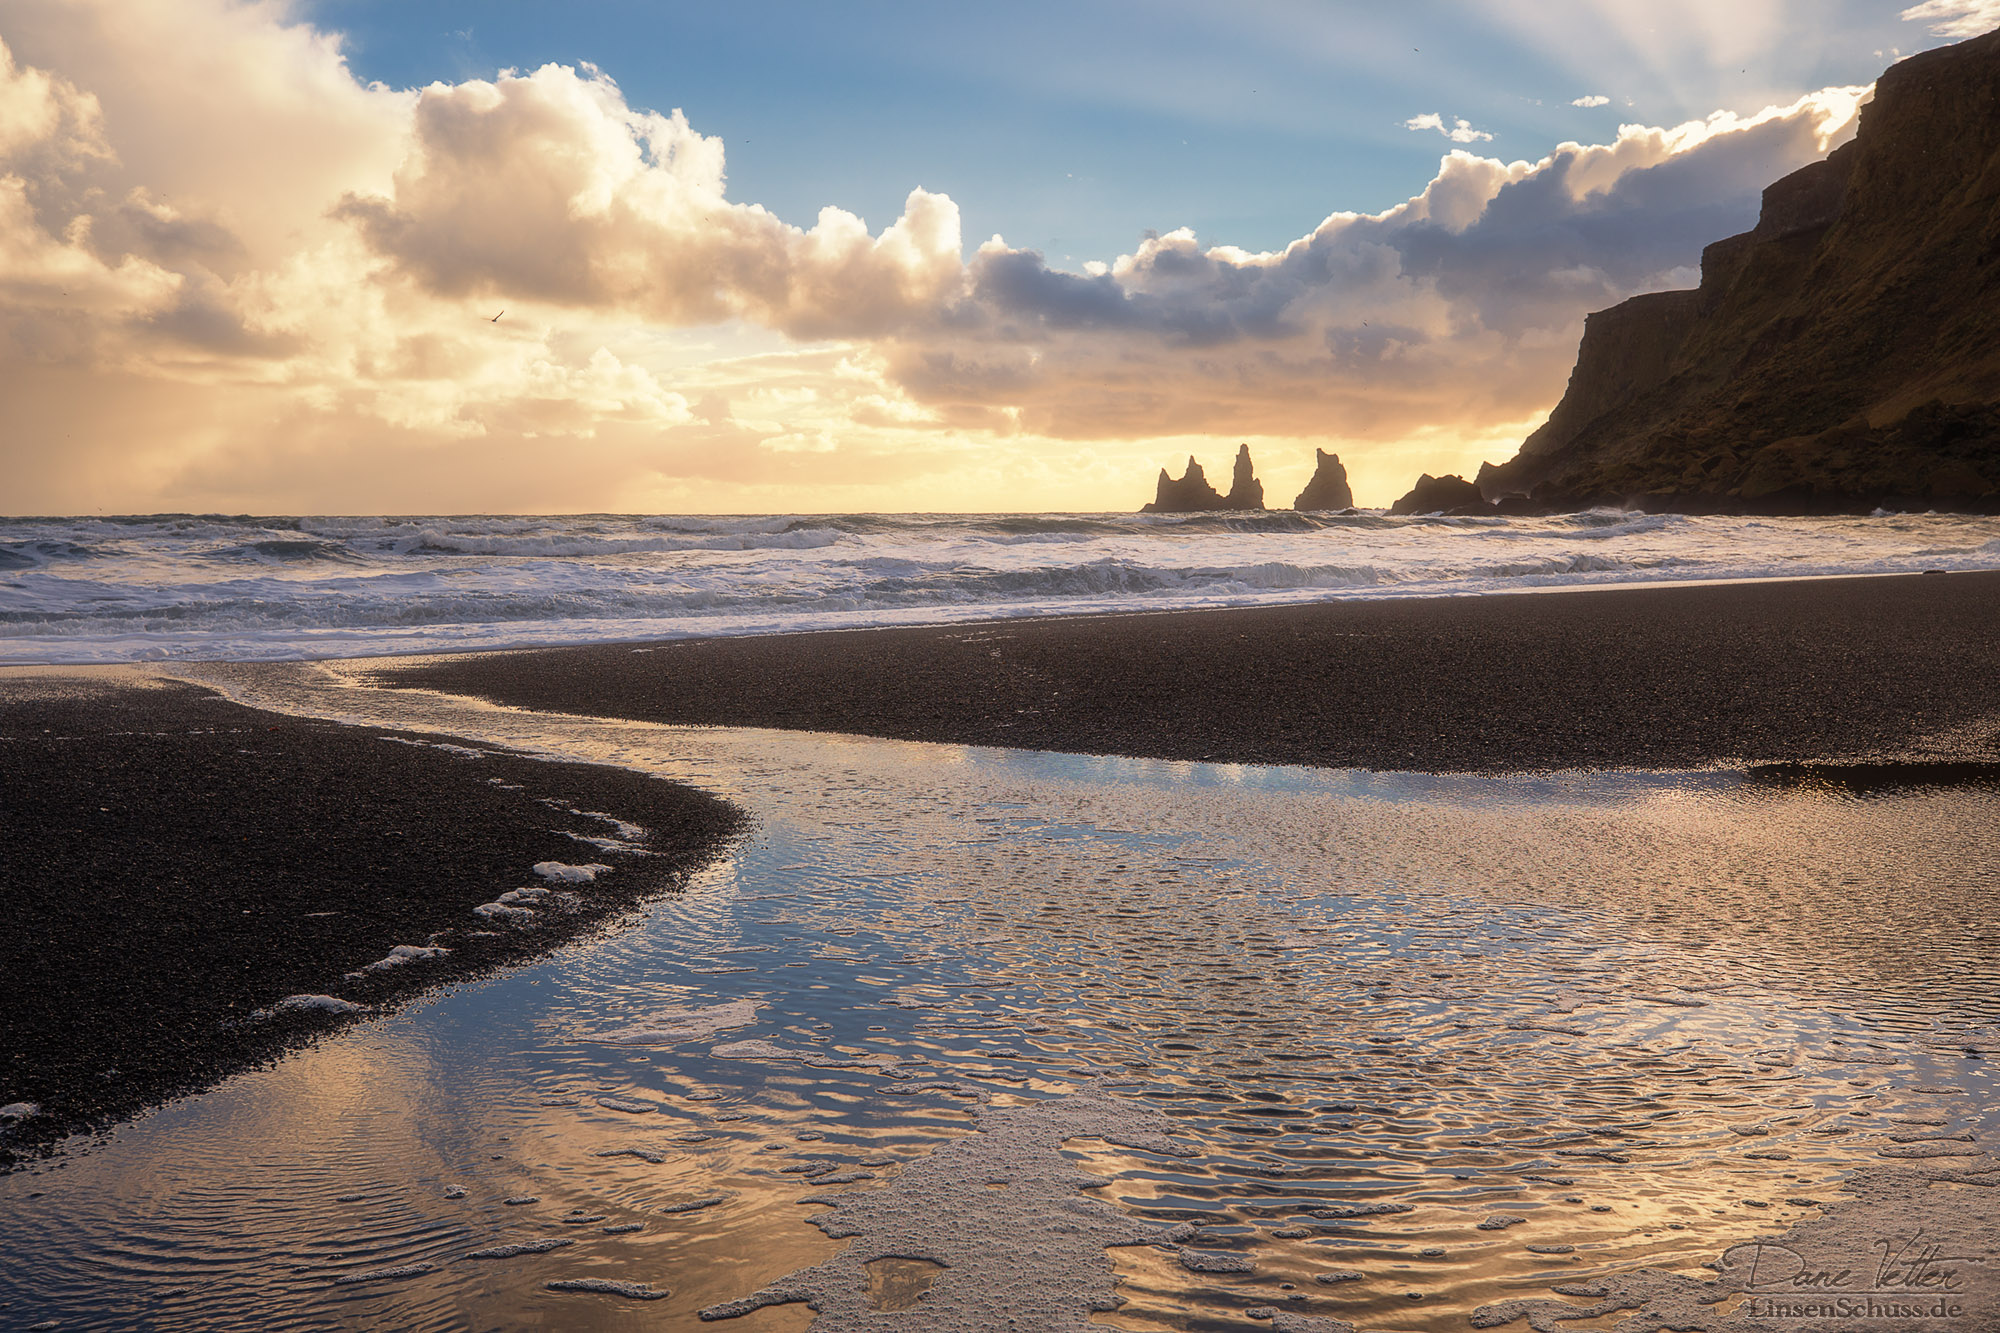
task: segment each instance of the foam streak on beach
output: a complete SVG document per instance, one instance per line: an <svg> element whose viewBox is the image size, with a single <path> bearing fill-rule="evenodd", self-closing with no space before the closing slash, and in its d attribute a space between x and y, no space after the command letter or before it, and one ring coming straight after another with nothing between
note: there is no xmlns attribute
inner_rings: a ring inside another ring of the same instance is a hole
<svg viewBox="0 0 2000 1333"><path fill-rule="evenodd" d="M1230 607L1589 586L2000 569L2000 518L1926 513L1850 518L1761 518L1640 514L1605 510L1543 518L1389 518L1378 513L1157 516L1106 514L310 518L183 516L0 519L0 662L76 663L332 657L901 625L1067 614Z"/></svg>

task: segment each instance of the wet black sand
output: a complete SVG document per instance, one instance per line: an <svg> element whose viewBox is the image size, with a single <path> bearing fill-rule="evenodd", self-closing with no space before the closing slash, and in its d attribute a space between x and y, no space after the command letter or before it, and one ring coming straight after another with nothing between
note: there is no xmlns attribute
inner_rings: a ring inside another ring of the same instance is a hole
<svg viewBox="0 0 2000 1333"><path fill-rule="evenodd" d="M1495 772L1580 767L1698 767L1720 762L2000 760L2000 572L1381 601L565 648L456 657L376 673L384 684L445 690L525 707L654 721L835 731L895 738L1163 758L1410 770Z"/></svg>
<svg viewBox="0 0 2000 1333"><path fill-rule="evenodd" d="M0 679L0 891L0 1105L34 1101L43 1112L0 1134L0 1167L43 1150L65 1132L99 1125L215 1081L351 1020L316 1011L246 1022L251 1012L291 994L332 994L374 1008L550 949L631 909L640 899L671 887L725 846L741 821L734 808L701 793L617 769L540 762L496 751L479 758L382 739L394 733L257 712L188 686L113 689L81 680ZM616 866L579 894L576 913L540 912L533 929L490 928L470 910L515 887L541 884L530 868L542 860ZM645 856L609 854L565 835L616 836L610 824L575 812L604 812L649 830ZM437 931L452 954L354 980L344 977L402 944L425 945Z"/></svg>

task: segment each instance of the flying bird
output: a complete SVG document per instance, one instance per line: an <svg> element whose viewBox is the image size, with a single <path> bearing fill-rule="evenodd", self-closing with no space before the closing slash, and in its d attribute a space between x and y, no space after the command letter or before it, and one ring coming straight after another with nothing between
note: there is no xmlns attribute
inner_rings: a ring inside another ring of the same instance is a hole
<svg viewBox="0 0 2000 1333"><path fill-rule="evenodd" d="M489 322L497 323L502 316L506 313L504 309L503 310L491 318Z"/></svg>

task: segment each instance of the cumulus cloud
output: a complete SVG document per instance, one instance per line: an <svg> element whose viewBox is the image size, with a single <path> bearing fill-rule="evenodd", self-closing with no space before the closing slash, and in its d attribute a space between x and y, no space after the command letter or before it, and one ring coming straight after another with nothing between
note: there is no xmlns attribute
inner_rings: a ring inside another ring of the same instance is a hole
<svg viewBox="0 0 2000 1333"><path fill-rule="evenodd" d="M1592 108L1601 107L1609 104L1611 98L1598 94L1590 94L1573 99L1570 105L1581 108Z"/></svg>
<svg viewBox="0 0 2000 1333"><path fill-rule="evenodd" d="M642 327L629 318L550 319L530 281L513 284L521 308L497 326L383 254L343 210L394 194L399 172L422 166L423 96L357 83L332 37L284 20L281 6L129 0L13 0L0 50L0 397L19 407L46 397L28 385L68 384L68 408L19 416L6 458L18 480L59 474L64 457L85 468L73 440L94 429L122 432L129 451L151 450L148 467L86 471L99 482L172 485L171 478L254 471L240 459L219 470L201 459L285 423L287 439L441 441L564 436L583 440L670 430L693 420L686 397L613 346ZM185 401L174 385L199 389L206 415L167 430ZM719 178L690 133L684 172ZM127 407L143 400L160 429L131 428ZM664 170L672 166L671 121L654 130ZM618 161L598 147L598 198ZM48 448L65 441L53 458L17 456Z"/></svg>
<svg viewBox="0 0 2000 1333"><path fill-rule="evenodd" d="M933 303L957 281L960 267L959 214L949 197L913 189L901 217L876 237L851 213L827 207L809 231L788 225L762 208L725 199L723 144L693 131L681 110L665 116L631 109L614 83L599 71L548 65L529 74L427 87L414 109L414 150L386 195L350 196L338 212L358 225L374 249L430 291L448 296L511 294L568 306L623 309L676 325L745 317L800 337L867 335L892 327Z"/></svg>
<svg viewBox="0 0 2000 1333"><path fill-rule="evenodd" d="M1423 193L1379 215L1337 213L1282 250L1262 254L1203 244L1186 229L1147 237L1132 254L1081 275L1051 268L1040 254L989 241L969 263L969 294L920 332L884 340L892 376L919 402L961 413L1010 411L1024 428L1059 436L1112 437L1176 430L1242 431L1301 436L1336 428L1352 435L1395 436L1448 419L1470 422L1526 415L1560 394L1584 314L1643 291L1694 284L1702 246L1754 223L1761 186L1826 152L1851 132L1865 88L1830 89L1748 118L1726 113L1676 127L1625 126L1610 144L1565 144L1540 162L1504 162L1453 149Z"/></svg>
<svg viewBox="0 0 2000 1333"><path fill-rule="evenodd" d="M1464 144L1493 140L1493 134L1475 129L1466 119L1457 118L1449 126L1439 113L1425 113L1404 121L1405 128L1413 131L1434 130L1453 142Z"/></svg>
<svg viewBox="0 0 2000 1333"><path fill-rule="evenodd" d="M1926 0L1901 11L1900 17L1908 21L1929 23L1931 33L1952 38L1964 38L1977 36L2000 26L2000 0Z"/></svg>
<svg viewBox="0 0 2000 1333"><path fill-rule="evenodd" d="M290 19L284 5L223 0L10 0L0 60L0 386L11 503L18 507L501 508L907 506L1080 503L1153 468L1162 441L1183 455L1203 433L1261 440L1370 441L1440 451L1531 419L1560 393L1584 314L1644 290L1691 284L1702 245L1752 222L1760 189L1847 135L1864 89L1827 89L1788 106L1667 127L1623 126L1609 143L1561 145L1538 161L1501 161L1474 150L1486 134L1435 113L1409 122L1454 142L1423 190L1381 214L1340 212L1270 253L1206 243L1185 228L1147 233L1129 254L1069 272L996 237L965 255L954 201L918 188L880 231L835 208L801 228L728 194L724 146L682 112L636 109L604 72L565 65L402 91L355 81L334 38Z"/></svg>

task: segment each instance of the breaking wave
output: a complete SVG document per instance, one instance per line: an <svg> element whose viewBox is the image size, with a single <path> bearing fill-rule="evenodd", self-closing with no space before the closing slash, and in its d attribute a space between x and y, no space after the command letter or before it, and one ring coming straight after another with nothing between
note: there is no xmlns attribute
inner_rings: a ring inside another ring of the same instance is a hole
<svg viewBox="0 0 2000 1333"><path fill-rule="evenodd" d="M1755 519L1597 511L1546 518L1401 518L1368 511L1341 513L919 515L266 517L188 514L0 520L0 662L103 662L187 658L299 658L928 623L1038 615L1232 606L1614 584L2000 568L2000 519L1946 515Z"/></svg>

